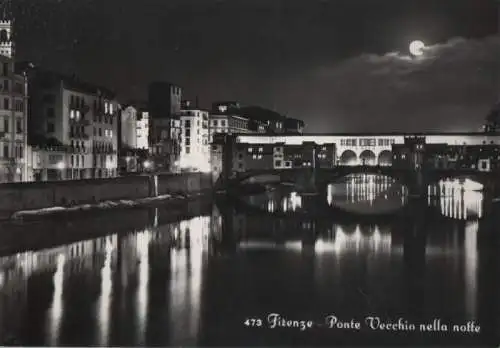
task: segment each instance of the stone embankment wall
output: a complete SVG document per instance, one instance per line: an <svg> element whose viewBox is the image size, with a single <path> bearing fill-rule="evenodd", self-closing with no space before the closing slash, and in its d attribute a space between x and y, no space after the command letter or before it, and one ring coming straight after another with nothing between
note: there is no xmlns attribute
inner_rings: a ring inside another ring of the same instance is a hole
<svg viewBox="0 0 500 348"><path fill-rule="evenodd" d="M154 176L133 176L104 179L95 179L47 182L12 183L0 185L0 218L6 218L16 211L40 209L49 207L88 204L112 200L131 200L173 193L178 194L196 193L211 190L212 182L210 174L194 173L185 173L181 174L165 174Z"/></svg>

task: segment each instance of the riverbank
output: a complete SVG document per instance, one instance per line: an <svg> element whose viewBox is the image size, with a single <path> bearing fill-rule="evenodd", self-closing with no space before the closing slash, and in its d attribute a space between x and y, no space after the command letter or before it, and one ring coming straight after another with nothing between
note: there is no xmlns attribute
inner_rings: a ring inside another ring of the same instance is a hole
<svg viewBox="0 0 500 348"><path fill-rule="evenodd" d="M180 174L166 174L146 176L136 176L101 179L92 179L63 181L18 183L2 184L0 192L0 220L11 219L15 215L51 214L60 211L81 211L135 205L148 204L156 200L163 201L173 197L186 196L212 191L212 182L210 174L198 173L184 173Z"/></svg>
<svg viewBox="0 0 500 348"><path fill-rule="evenodd" d="M144 208L153 207L157 205L172 205L182 203L186 201L194 200L206 196L211 196L211 194L206 192L200 192L186 195L169 195L169 194L153 197L149 197L133 200L128 200L106 201L94 204L87 204L71 206L59 206L39 209L18 211L18 212L13 213L10 219L15 220L27 221L34 220L47 216L51 216L55 215L60 216L64 215L69 216L81 215L84 213L98 213L106 210L113 209L140 208Z"/></svg>
<svg viewBox="0 0 500 348"><path fill-rule="evenodd" d="M75 211L68 213L54 213L41 216L30 216L25 219L11 220L0 222L0 256L10 255L19 252L40 250L117 233L127 233L131 231L143 229L148 226L152 228L163 225L197 216L211 214L212 198L206 195L183 199L174 199L167 201L158 201L133 207L116 206L112 209L89 210L81 212Z"/></svg>

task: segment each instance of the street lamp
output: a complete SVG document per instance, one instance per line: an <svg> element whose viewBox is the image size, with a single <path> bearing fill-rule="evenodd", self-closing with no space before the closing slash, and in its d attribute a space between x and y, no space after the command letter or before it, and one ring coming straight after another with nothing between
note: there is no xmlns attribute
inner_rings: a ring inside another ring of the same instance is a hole
<svg viewBox="0 0 500 348"><path fill-rule="evenodd" d="M57 163L57 168L59 171L59 177L61 181L63 178L63 171L65 168L65 163L62 161L61 161Z"/></svg>

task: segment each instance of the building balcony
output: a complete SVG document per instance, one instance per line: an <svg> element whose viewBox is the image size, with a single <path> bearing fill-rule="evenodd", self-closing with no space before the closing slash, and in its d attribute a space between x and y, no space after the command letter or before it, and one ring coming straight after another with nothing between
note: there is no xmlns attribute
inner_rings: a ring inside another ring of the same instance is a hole
<svg viewBox="0 0 500 348"><path fill-rule="evenodd" d="M70 124L73 125L78 125L89 126L91 124L90 120L83 118L79 119L70 119Z"/></svg>
<svg viewBox="0 0 500 348"><path fill-rule="evenodd" d="M70 133L70 138L79 139L88 140L90 138L88 134L82 133Z"/></svg>

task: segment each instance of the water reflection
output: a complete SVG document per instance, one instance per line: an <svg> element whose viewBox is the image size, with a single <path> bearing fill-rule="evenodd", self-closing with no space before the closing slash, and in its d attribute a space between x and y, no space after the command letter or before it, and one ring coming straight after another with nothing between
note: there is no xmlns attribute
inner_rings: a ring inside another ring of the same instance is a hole
<svg viewBox="0 0 500 348"><path fill-rule="evenodd" d="M202 281L202 267L204 260L204 252L208 249L208 245L210 221L210 217L197 217L190 220L181 222L174 236L174 243L176 246L171 252L171 277L169 293L170 293L171 305L169 309L170 324L173 328L173 341L178 342L184 345L195 345L199 327L200 313L200 296Z"/></svg>
<svg viewBox="0 0 500 348"><path fill-rule="evenodd" d="M425 299L425 320L443 316L461 322L480 318L479 307L484 300L477 296L480 291L478 221L429 220L425 228L429 235L422 245L423 265L426 270L425 278L419 278L405 259L407 231L418 224L410 219L382 224L354 222L342 223L307 218L295 219L248 214L214 206L210 216L202 216L164 224L157 216L151 219L151 225L126 235L113 235L36 252L22 253L0 259L0 274L4 274L1 289L4 295L0 315L5 317L7 305L15 299L9 288L27 294L27 289L19 285L36 276L38 281L31 292L36 297L46 289L50 289L50 296L46 300L35 298L39 302L47 301L39 308L28 308L26 304L18 305L17 310L43 311L48 326L39 337L31 335L29 340L36 345L195 345L233 343L207 339L212 334L229 335L240 330L234 319L248 314L249 309L265 313L278 308L287 308L300 297L308 308L332 308L350 318L370 311L408 316L412 315L407 302L415 299L405 292L408 287ZM81 297L92 303L92 316L78 316L78 325L60 325L76 312L84 311L87 303L80 303ZM86 342L74 340L75 334L87 327L97 328ZM91 291L75 280L75 275L85 275L94 286ZM225 244L228 240L232 242L230 252ZM12 329L22 340L27 341L19 332ZM80 298L68 296L78 291ZM384 188L390 190L390 181Z"/></svg>
<svg viewBox="0 0 500 348"><path fill-rule="evenodd" d="M110 308L112 289L112 255L114 248L111 238L107 238L106 243L104 264L101 270L101 277L100 296L98 302L98 328L99 336L98 341L100 346L104 346L108 345L110 320Z"/></svg>
<svg viewBox="0 0 500 348"><path fill-rule="evenodd" d="M62 253L57 256L56 270L53 276L53 292L52 305L49 311L48 323L49 325L49 345L54 346L59 345L59 334L63 313L63 296L64 274L64 269L66 258Z"/></svg>
<svg viewBox="0 0 500 348"><path fill-rule="evenodd" d="M348 211L366 214L376 214L392 212L404 206L407 202L407 189L395 180L387 176L376 175L372 174L352 174L347 176L340 182L329 184L327 188L327 200L328 204L338 206Z"/></svg>
<svg viewBox="0 0 500 348"><path fill-rule="evenodd" d="M52 346L79 343L71 341L72 335L65 331L79 328L63 328L62 323L66 313L77 311L83 305L70 300L65 296L66 290L92 296L92 292L83 288L74 276L83 275L99 284L99 291L95 301L95 321L91 323L82 318L81 327L96 327L95 345L106 346L117 343L113 339L111 331L112 317L113 297L117 290L124 294L125 289L135 285L135 301L129 302L125 300L118 303L119 317L128 315L135 323L135 345L146 345L149 313L155 304L149 303L151 255L150 250L151 243L162 244L171 249L170 262L169 312L170 342L174 344L196 344L194 338L198 336L200 313L200 297L204 257L209 244L210 216L203 216L156 227L149 227L141 231L130 234L122 239L119 244L117 235L79 242L55 248L34 252L30 251L11 256L0 258L0 274L4 275L5 269L18 270L10 276L2 278L2 291L10 287L19 292L14 286L34 276L41 278L43 283L53 288L50 302L47 306L45 336L42 343ZM121 249L122 261L119 269L115 269L116 252ZM119 283L112 282L115 271L119 276ZM11 294L5 293L13 301L16 297L16 292ZM129 282L130 276L136 275L137 282ZM132 304L133 315L128 314ZM103 262L94 262L99 259Z"/></svg>
<svg viewBox="0 0 500 348"><path fill-rule="evenodd" d="M280 188L280 189L269 192L263 196L264 202L267 201L267 211L271 213L279 211L282 212L294 212L300 210L302 207L302 196L298 192L294 191L288 191L284 188ZM254 204L257 201L253 200ZM266 203L261 204L257 203L257 204L262 205Z"/></svg>
<svg viewBox="0 0 500 348"><path fill-rule="evenodd" d="M138 283L136 297L137 319L137 324L136 328L137 344L142 345L146 345L145 336L147 325L148 288L149 276L149 248L151 240L151 232L148 228L136 235L136 253L139 265L138 270Z"/></svg>
<svg viewBox="0 0 500 348"><path fill-rule="evenodd" d="M436 184L428 186L428 205L438 207L442 215L455 219L461 220L480 219L483 215L483 208L484 200L482 191L483 187L480 183L477 183L468 179L450 179L443 180Z"/></svg>
<svg viewBox="0 0 500 348"><path fill-rule="evenodd" d="M465 275L464 279L466 307L466 312L471 319L477 319L477 315L476 311L477 305L477 282L478 260L478 255L477 240L479 228L479 224L476 220L471 222L467 222L465 229L465 240L464 244L465 252Z"/></svg>

